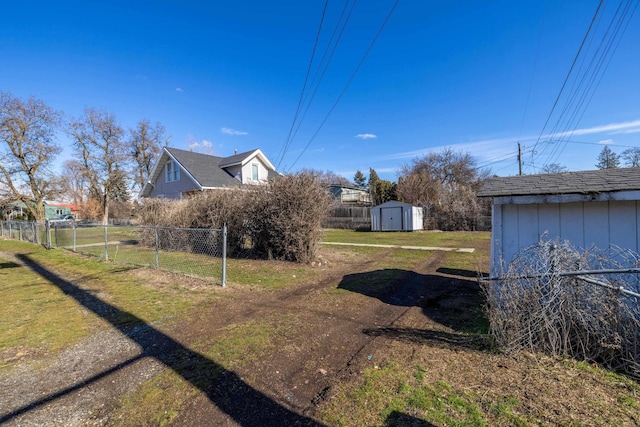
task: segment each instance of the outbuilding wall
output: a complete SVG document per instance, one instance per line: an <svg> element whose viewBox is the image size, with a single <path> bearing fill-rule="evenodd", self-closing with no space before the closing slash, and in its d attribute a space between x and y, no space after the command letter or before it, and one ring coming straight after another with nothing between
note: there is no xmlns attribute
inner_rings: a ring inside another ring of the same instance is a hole
<svg viewBox="0 0 640 427"><path fill-rule="evenodd" d="M499 275L503 264L507 264L519 250L538 242L543 236L547 239L557 239L570 241L575 247L587 249L593 246L603 249L613 245L639 252L640 246L639 225L640 221L639 202L635 200L618 200L572 201L569 197L565 203L559 197L556 202L524 203L494 203L492 218L491 275Z"/></svg>

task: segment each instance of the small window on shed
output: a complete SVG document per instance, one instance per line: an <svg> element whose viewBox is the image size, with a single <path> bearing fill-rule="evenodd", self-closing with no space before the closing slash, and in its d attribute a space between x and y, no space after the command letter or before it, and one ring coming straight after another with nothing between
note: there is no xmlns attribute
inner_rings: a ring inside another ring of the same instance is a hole
<svg viewBox="0 0 640 427"><path fill-rule="evenodd" d="M259 179L259 172L258 165L256 164L252 164L252 180L254 181L258 181Z"/></svg>

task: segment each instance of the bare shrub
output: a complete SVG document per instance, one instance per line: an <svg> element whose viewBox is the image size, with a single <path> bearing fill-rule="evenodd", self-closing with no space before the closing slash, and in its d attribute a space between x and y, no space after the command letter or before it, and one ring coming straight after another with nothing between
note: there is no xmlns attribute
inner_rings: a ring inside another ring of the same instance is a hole
<svg viewBox="0 0 640 427"><path fill-rule="evenodd" d="M231 189L230 190L210 191L201 193L188 200L188 210L185 214L189 219L189 228L222 228L226 223L227 229L227 244L230 255L236 256L246 250L248 215L248 208L251 202L253 190Z"/></svg>
<svg viewBox="0 0 640 427"><path fill-rule="evenodd" d="M640 264L640 257L634 252L613 247L606 250L594 248L580 252L568 242L552 241L542 241L537 244L521 250L510 263L499 281L492 281L485 286L487 297L491 330L499 346L509 353L521 350L538 351L554 355L562 355L595 362L640 378L640 299L633 295L640 291L637 269Z"/></svg>
<svg viewBox="0 0 640 427"><path fill-rule="evenodd" d="M307 172L284 176L272 181L266 186L260 188L255 193L256 199L252 205L252 209L250 213L250 234L254 250L271 258L299 262L309 262L315 257L318 243L321 239L322 231L322 222L326 218L330 202L330 197L317 178Z"/></svg>

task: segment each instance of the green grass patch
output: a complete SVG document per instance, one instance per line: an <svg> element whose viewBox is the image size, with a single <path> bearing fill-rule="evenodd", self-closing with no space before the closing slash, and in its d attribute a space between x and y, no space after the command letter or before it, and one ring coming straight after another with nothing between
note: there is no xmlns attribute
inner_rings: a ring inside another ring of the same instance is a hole
<svg viewBox="0 0 640 427"><path fill-rule="evenodd" d="M396 245L419 246L458 247L470 247L474 248L481 247L490 242L490 232L441 232L427 231L405 232L363 232L350 230L334 229L324 229L323 242L353 243L364 244L377 244Z"/></svg>
<svg viewBox="0 0 640 427"><path fill-rule="evenodd" d="M322 413L321 419L331 425L347 426L366 425L394 425L405 417L409 417L437 425L458 426L486 426L487 424L478 402L478 397L471 393L456 390L449 384L443 381L427 383L424 375L425 369L421 366L414 367L413 375L408 368L393 363L381 368L368 368L363 372L364 379L362 385L346 394L336 397Z"/></svg>
<svg viewBox="0 0 640 427"><path fill-rule="evenodd" d="M320 268L311 265L280 261L241 259L232 258L227 260L227 280L230 287L235 284L242 285L248 285L266 289L281 289L298 283L302 283L312 281L320 277L323 273Z"/></svg>
<svg viewBox="0 0 640 427"><path fill-rule="evenodd" d="M232 369L236 366L240 365L254 358L259 358L275 348L275 341L278 335L277 331L277 327L270 324L268 322L252 320L244 323L228 325L223 332L222 336L216 337L214 342L208 345L204 353L212 360L219 364L226 369Z"/></svg>
<svg viewBox="0 0 640 427"><path fill-rule="evenodd" d="M41 353L54 352L66 346L71 342L86 336L97 323L89 314L82 310L77 302L64 294L62 290L29 269L18 265L0 261L3 266L0 270L0 298L3 306L0 316L0 354L6 354L7 360L34 352ZM0 358L0 366L5 365Z"/></svg>
<svg viewBox="0 0 640 427"><path fill-rule="evenodd" d="M526 418L516 413L514 408L521 403L519 401L515 396L506 396L493 403L490 407L490 409L497 418L513 426L522 427L530 426L531 425Z"/></svg>
<svg viewBox="0 0 640 427"><path fill-rule="evenodd" d="M201 391L173 370L167 369L144 383L132 394L125 396L121 400L121 406L109 416L111 421L108 425L146 425L163 426L174 420L179 414L181 407L187 400Z"/></svg>

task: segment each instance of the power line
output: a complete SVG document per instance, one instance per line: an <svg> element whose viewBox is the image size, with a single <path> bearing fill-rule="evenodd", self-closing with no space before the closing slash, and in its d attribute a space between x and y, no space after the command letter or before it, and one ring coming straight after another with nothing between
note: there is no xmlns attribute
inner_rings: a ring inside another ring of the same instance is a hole
<svg viewBox="0 0 640 427"><path fill-rule="evenodd" d="M301 152L290 167L289 170L292 168L306 151L319 132L322 128L337 105L354 79L356 75L366 59L396 8L400 0L396 0L392 7L372 41L359 63L336 100L322 121L318 128L307 143Z"/></svg>
<svg viewBox="0 0 640 427"><path fill-rule="evenodd" d="M551 110L549 114L533 148L534 153L537 146L549 122L558 103L571 74L576 63L579 57L583 47L589 35L593 25L599 13L601 7L604 0L600 0L600 1L589 26L585 35L581 43L577 53L567 74L559 92L555 100Z"/></svg>
<svg viewBox="0 0 640 427"><path fill-rule="evenodd" d="M637 7L633 0L621 0L616 7L615 11L597 44L594 43L601 23L604 18L606 6L599 7L600 11L590 25L588 42L584 39L580 51L581 60L578 69L573 68L573 81L564 106L550 132L545 136L546 140L539 151L535 150L542 141L544 130L537 139L532 157L532 163L534 157L541 158L544 154L546 158L545 165L557 162L569 143L588 107L592 100L617 49ZM544 126L549 123L553 110ZM569 83L567 78L564 83ZM573 66L577 64L576 59ZM565 84L562 89L566 89Z"/></svg>
<svg viewBox="0 0 640 427"><path fill-rule="evenodd" d="M300 95L298 103L294 117L286 140L278 156L278 160L276 168L277 169L282 161L286 152L288 145L290 141L291 134L295 125L302 103L307 84L308 79L311 71L312 65L322 28L325 17L326 12L328 5L328 0L326 0L323 10L320 22L313 47L312 52L304 82Z"/></svg>
<svg viewBox="0 0 640 427"><path fill-rule="evenodd" d="M320 85L326 73L349 21L356 3L356 0L354 0L347 16L343 24L337 39L334 45L328 60L323 69L317 84L310 98L307 103L302 116L292 136L291 140L295 139L300 128L320 87ZM325 50L325 54L318 67L310 88L313 87L313 83L317 74L322 66L322 63L330 46L330 43L339 26L345 11L349 3L349 0L347 0L343 9L343 11L336 25L332 37Z"/></svg>
<svg viewBox="0 0 640 427"><path fill-rule="evenodd" d="M579 100L575 106L570 117L561 133L569 136L564 144L558 145L549 157L549 162L557 161L564 150L583 116L595 93L627 28L638 4L631 11L632 0L628 0L625 4L621 1L605 33L602 38L598 47L592 58L586 71L582 78L578 87L584 82L588 71L593 69L587 81L586 87L581 94ZM572 102L576 99L576 94L569 100ZM607 39L610 33L613 34Z"/></svg>

